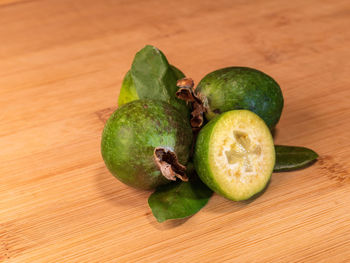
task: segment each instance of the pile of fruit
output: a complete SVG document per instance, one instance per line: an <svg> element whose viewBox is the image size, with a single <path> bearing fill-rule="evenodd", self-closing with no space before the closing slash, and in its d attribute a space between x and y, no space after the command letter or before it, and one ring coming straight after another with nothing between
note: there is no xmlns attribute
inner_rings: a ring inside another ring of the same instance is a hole
<svg viewBox="0 0 350 263"><path fill-rule="evenodd" d="M244 67L230 67L217 70L206 75L194 90L194 82L188 78L177 68L169 64L163 53L153 46L146 46L136 54L133 62L123 81L118 101L119 107L108 119L102 135L101 150L104 161L110 172L123 183L139 189L155 189L148 201L154 215L160 223L168 219L184 218L193 215L206 205L213 191L229 200L240 201L255 197L267 187L273 172L288 171L305 167L314 161L319 156L313 151L304 147L284 146L275 146L271 132L279 121L283 107L283 97L281 89L275 80L261 71Z"/></svg>

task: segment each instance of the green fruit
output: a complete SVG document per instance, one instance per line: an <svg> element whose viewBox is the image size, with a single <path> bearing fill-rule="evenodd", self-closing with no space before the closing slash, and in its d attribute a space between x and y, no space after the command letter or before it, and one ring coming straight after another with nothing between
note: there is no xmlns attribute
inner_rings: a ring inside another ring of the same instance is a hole
<svg viewBox="0 0 350 263"><path fill-rule="evenodd" d="M279 121L282 111L284 102L282 92L276 81L269 76L262 72L254 69L243 67L229 67L214 71L205 76L199 83L196 89L198 96L202 98L207 110L205 117L209 120L221 113L232 110L239 109L244 109L252 111L261 117L270 128L273 128Z"/></svg>
<svg viewBox="0 0 350 263"><path fill-rule="evenodd" d="M155 160L155 149L160 147L168 151L175 153L178 157L178 162L183 165L187 163L192 142L192 131L188 120L184 118L180 112L169 104L161 101L145 100L137 100L124 105L116 110L107 121L102 135L101 150L103 158L107 167L112 174L121 181L126 184L137 188L146 189L151 189L157 186L171 182L163 176Z"/></svg>
<svg viewBox="0 0 350 263"><path fill-rule="evenodd" d="M135 100L144 99L142 95L137 92L134 82L131 75L130 70L126 73L126 74L123 80L122 85L118 99L118 105L119 107L125 104ZM176 79L180 79L184 77L184 75L179 69L174 66L171 65L171 68L174 73L176 77Z"/></svg>
<svg viewBox="0 0 350 263"><path fill-rule="evenodd" d="M221 114L212 120L200 130L195 147L194 160L195 169L203 182L210 188L217 193L231 200L238 201L245 200L262 191L268 183L274 167L275 161L275 153L273 141L270 131L262 119L252 112L247 110L234 110Z"/></svg>

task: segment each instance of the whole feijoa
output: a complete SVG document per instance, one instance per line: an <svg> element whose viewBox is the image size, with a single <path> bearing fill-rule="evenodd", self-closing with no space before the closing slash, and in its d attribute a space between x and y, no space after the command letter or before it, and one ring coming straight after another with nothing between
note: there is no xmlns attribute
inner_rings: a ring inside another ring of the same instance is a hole
<svg viewBox="0 0 350 263"><path fill-rule="evenodd" d="M162 174L172 171L173 166L169 162L173 162L176 157L179 164L185 165L188 161L192 140L192 131L188 119L184 118L180 112L168 103L160 101L150 100L137 100L126 104L116 110L109 118L104 128L102 136L101 148L102 156L107 167L112 174L123 183L136 188L145 189L151 189L171 181ZM169 153L167 160L163 160L156 154L163 154L164 152ZM158 153L155 149L163 149L163 152ZM160 158L157 164L156 157Z"/></svg>
<svg viewBox="0 0 350 263"><path fill-rule="evenodd" d="M232 110L242 109L249 110L255 113L263 119L269 128L273 128L278 122L282 112L284 101L281 89L278 84L273 78L258 70L246 67L229 67L214 71L206 75L199 83L196 89L196 93L203 99L206 107L205 117L209 120L221 113Z"/></svg>

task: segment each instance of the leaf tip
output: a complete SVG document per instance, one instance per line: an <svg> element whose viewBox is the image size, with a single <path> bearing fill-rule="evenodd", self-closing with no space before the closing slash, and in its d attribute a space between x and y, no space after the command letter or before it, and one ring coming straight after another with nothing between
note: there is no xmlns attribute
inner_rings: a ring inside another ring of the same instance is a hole
<svg viewBox="0 0 350 263"><path fill-rule="evenodd" d="M160 217L160 218L154 215L154 216L156 219L158 223L164 223L162 222L166 221L166 219L162 217Z"/></svg>

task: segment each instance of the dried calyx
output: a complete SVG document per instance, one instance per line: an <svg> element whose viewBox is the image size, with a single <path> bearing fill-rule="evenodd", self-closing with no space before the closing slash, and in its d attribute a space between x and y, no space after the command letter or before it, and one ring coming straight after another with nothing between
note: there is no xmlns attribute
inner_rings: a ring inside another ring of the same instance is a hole
<svg viewBox="0 0 350 263"><path fill-rule="evenodd" d="M201 98L200 94L196 94L194 90L194 83L192 79L190 78L184 78L177 81L177 85L180 89L175 93L178 98L183 100L191 104L192 108L191 117L191 124L192 128L194 131L199 130L203 123L203 114L206 110L205 103L204 104L205 99Z"/></svg>
<svg viewBox="0 0 350 263"><path fill-rule="evenodd" d="M164 147L156 147L154 151L154 159L162 174L165 177L169 180L175 181L177 177L183 181L188 181L188 178L185 172L186 171L186 167L179 163L176 154L171 149Z"/></svg>

